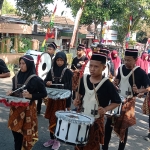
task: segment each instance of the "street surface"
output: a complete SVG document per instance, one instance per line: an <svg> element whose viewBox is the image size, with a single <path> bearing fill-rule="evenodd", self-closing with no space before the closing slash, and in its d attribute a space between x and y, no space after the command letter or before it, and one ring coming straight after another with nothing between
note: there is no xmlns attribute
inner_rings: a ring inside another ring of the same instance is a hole
<svg viewBox="0 0 150 150"><path fill-rule="evenodd" d="M148 117L142 114L141 111L141 107L143 99L138 99L136 103L136 111L137 123L135 126L131 127L129 131L128 142L125 150L148 150L150 147L150 142L145 141L143 138L143 136L147 135L148 129ZM11 131L7 128L7 124L9 112L9 108L0 103L0 150L14 150L13 136L12 135ZM43 103L42 108L42 112L40 116L38 116L39 139L39 140L35 145L33 149L34 150L51 150L51 148L45 148L43 145L43 143L47 141L49 138L48 124L48 120L44 118L45 105ZM10 90L11 88L11 78L6 78L8 79L0 79L0 94L4 94L5 96L6 91ZM110 147L109 150L117 150L118 144L118 137L114 134L112 134L112 139L110 143ZM62 143L60 149L58 150L72 150L74 149L73 146L65 145L67 144Z"/></svg>

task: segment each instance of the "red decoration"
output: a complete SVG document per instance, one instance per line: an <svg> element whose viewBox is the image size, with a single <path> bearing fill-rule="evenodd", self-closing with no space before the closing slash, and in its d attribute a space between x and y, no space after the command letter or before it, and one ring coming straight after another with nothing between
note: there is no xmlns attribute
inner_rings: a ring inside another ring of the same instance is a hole
<svg viewBox="0 0 150 150"><path fill-rule="evenodd" d="M80 77L81 79L84 73L85 68L88 62L88 60L84 62L86 63L83 65L82 66L80 70Z"/></svg>
<svg viewBox="0 0 150 150"><path fill-rule="evenodd" d="M16 106L14 107L20 106L25 107L29 106L29 102L25 102L19 101L21 102L16 102L10 101L12 102L7 102L7 100L3 98L4 99L0 99L0 103L2 103L6 106L9 107Z"/></svg>
<svg viewBox="0 0 150 150"><path fill-rule="evenodd" d="M36 75L38 75L38 67L41 61L41 55L38 55L37 57L36 70Z"/></svg>

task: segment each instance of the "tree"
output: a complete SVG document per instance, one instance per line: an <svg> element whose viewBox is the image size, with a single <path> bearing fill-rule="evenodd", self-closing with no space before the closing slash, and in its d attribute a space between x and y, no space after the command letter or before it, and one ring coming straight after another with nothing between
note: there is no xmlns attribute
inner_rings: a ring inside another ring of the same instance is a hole
<svg viewBox="0 0 150 150"><path fill-rule="evenodd" d="M0 3L0 17L2 13L2 8L4 0L1 0Z"/></svg>
<svg viewBox="0 0 150 150"><path fill-rule="evenodd" d="M117 14L122 12L122 8L124 5L124 0L114 0L116 1L108 0L86 0L86 5L84 6L84 10L82 15L80 23L83 24L89 25L93 23L95 24L95 34L96 34L98 38L102 39L102 31L104 23L107 20L113 19L115 18ZM76 16L77 12L80 7L82 3L82 0L64 0L68 8L69 6L72 10L73 15ZM97 29L97 27L100 23L101 27L101 30L100 35Z"/></svg>
<svg viewBox="0 0 150 150"><path fill-rule="evenodd" d="M125 47L125 44L126 36L129 30L129 19L131 15L133 19L131 27L131 31L135 31L140 30L138 29L142 27L142 24L139 24L139 21L145 21L145 23L149 24L150 22L150 9L149 11L150 5L150 0L138 0L140 1L135 0L129 1L131 0L126 0L126 4L125 2L124 6L122 10L122 13L119 13L116 17L114 21L114 26L111 28L118 31L118 42L121 43L122 46Z"/></svg>
<svg viewBox="0 0 150 150"><path fill-rule="evenodd" d="M39 22L41 22L41 21L43 17L44 16L49 15L50 17L51 12L48 10L47 5L54 2L52 1L54 0L16 0L17 8L17 14L22 17L22 19L26 20L27 22L32 23L33 19L34 19Z"/></svg>
<svg viewBox="0 0 150 150"><path fill-rule="evenodd" d="M15 14L16 10L13 5L12 5L6 0L4 0L2 8L2 14Z"/></svg>

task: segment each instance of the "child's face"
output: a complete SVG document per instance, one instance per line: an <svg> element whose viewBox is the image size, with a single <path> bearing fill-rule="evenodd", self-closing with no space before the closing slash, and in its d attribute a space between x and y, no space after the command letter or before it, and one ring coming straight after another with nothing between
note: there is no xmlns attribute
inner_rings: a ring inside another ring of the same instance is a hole
<svg viewBox="0 0 150 150"><path fill-rule="evenodd" d="M64 66L64 60L62 58L58 58L56 61L56 63L60 68L63 64Z"/></svg>

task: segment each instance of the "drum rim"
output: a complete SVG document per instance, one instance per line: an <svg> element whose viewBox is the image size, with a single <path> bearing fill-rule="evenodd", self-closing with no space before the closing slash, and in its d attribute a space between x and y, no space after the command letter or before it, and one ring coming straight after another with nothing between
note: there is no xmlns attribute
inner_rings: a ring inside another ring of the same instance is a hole
<svg viewBox="0 0 150 150"><path fill-rule="evenodd" d="M63 111L56 111L55 113L56 117L64 120L72 123L81 124L87 124L85 125L93 124L94 120L95 119L87 115L80 113L78 113L74 111L65 111L61 110ZM83 116L91 120L87 121L79 120L74 119L73 121L73 118L70 118L66 116L60 115L58 114L61 113L71 113Z"/></svg>

